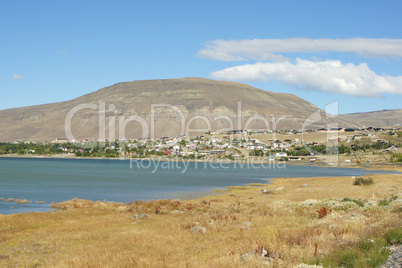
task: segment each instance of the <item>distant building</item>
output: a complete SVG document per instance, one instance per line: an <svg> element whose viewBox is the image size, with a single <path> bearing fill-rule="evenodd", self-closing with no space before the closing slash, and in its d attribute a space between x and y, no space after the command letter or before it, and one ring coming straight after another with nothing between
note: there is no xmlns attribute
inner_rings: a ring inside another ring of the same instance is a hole
<svg viewBox="0 0 402 268"><path fill-rule="evenodd" d="M274 155L277 157L287 157L287 153L285 152L278 152Z"/></svg>
<svg viewBox="0 0 402 268"><path fill-rule="evenodd" d="M382 151L384 151L396 152L400 149L399 146L394 145L390 147Z"/></svg>
<svg viewBox="0 0 402 268"><path fill-rule="evenodd" d="M67 138L55 138L57 139L53 140L53 143L67 143L68 142Z"/></svg>
<svg viewBox="0 0 402 268"><path fill-rule="evenodd" d="M345 132L345 129L343 128L331 128L327 131L330 132Z"/></svg>
<svg viewBox="0 0 402 268"><path fill-rule="evenodd" d="M301 161L301 157L297 156L290 156L289 159L291 161Z"/></svg>
<svg viewBox="0 0 402 268"><path fill-rule="evenodd" d="M327 129L324 128L320 129L316 132L345 132L345 129L343 128L333 128Z"/></svg>
<svg viewBox="0 0 402 268"><path fill-rule="evenodd" d="M210 154L215 155L225 155L226 153L226 151L224 150L212 150L211 149Z"/></svg>
<svg viewBox="0 0 402 268"><path fill-rule="evenodd" d="M173 148L173 150L178 151L179 151L180 147L179 145L174 145Z"/></svg>

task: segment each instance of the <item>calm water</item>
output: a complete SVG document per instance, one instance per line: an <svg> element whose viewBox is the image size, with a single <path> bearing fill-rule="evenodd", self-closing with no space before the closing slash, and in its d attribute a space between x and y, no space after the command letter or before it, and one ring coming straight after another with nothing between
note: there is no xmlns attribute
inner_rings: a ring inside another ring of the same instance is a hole
<svg viewBox="0 0 402 268"><path fill-rule="evenodd" d="M331 176L358 176L368 173L380 173L375 171L367 171L363 169L329 168L310 166L273 165L249 164L231 164L153 161L105 160L79 159L38 159L0 158L0 198L30 199L32 204L18 204L14 202L0 202L0 214L8 214L35 211L50 211L49 203L58 202L75 198L124 202L168 198L191 198L209 194L217 189L223 189L228 186L243 185L250 183L267 183L271 178L280 177L308 177ZM37 201L45 201L47 204L38 204Z"/></svg>

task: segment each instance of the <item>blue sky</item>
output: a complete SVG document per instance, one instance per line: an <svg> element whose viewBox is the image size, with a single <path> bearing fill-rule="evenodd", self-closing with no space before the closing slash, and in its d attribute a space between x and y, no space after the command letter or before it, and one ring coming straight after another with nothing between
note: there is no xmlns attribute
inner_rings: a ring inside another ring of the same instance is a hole
<svg viewBox="0 0 402 268"><path fill-rule="evenodd" d="M4 109L69 100L119 82L139 80L199 77L242 82L265 90L294 94L307 100L321 108L334 101L339 101L339 113L347 113L402 108L402 32L401 1L348 1L107 1L0 1L1 41L0 60L0 109Z"/></svg>

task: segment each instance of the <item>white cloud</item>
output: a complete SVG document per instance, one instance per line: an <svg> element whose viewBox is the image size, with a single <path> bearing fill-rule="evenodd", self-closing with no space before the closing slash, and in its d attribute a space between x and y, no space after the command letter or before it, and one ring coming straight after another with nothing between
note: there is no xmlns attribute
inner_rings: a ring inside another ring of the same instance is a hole
<svg viewBox="0 0 402 268"><path fill-rule="evenodd" d="M329 60L316 62L300 59L296 59L295 64L289 61L270 63L260 63L236 66L211 73L211 76L216 79L235 81L261 81L274 80L298 87L325 92L330 92L353 96L380 97L384 93L402 94L402 76L377 75L374 71L370 70L366 63L356 65L351 63L345 64L338 60Z"/></svg>
<svg viewBox="0 0 402 268"><path fill-rule="evenodd" d="M25 78L21 75L16 73L14 75L13 73L12 79L17 80L22 80Z"/></svg>
<svg viewBox="0 0 402 268"><path fill-rule="evenodd" d="M319 52L325 52L329 51L353 53L370 57L402 57L402 39L371 39L361 38L339 39L320 39L298 38L290 39L264 39L242 40L218 40L207 42L202 49L198 52L198 56L211 59L226 61L235 61L252 60L261 61L270 59L276 61L283 60L282 56L274 54L277 53L310 52L308 53Z"/></svg>

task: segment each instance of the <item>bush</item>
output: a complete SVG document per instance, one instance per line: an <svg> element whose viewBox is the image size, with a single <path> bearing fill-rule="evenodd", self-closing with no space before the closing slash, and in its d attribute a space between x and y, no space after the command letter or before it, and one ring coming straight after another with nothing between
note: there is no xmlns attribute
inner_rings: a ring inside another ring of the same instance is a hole
<svg viewBox="0 0 402 268"><path fill-rule="evenodd" d="M315 264L320 264L326 267L377 267L384 263L389 256L389 252L386 248L386 242L381 240L375 239L368 239L362 241L354 247L343 247L334 251L323 257L319 258L314 261ZM313 264L313 261L310 262Z"/></svg>
<svg viewBox="0 0 402 268"><path fill-rule="evenodd" d="M402 154L400 153L393 153L391 156L390 160L392 160L390 161L394 163L397 162L402 162Z"/></svg>
<svg viewBox="0 0 402 268"><path fill-rule="evenodd" d="M401 228L391 229L385 233L385 238L388 244L394 245L398 245L402 244L402 228L400 227Z"/></svg>
<svg viewBox="0 0 402 268"><path fill-rule="evenodd" d="M364 207L364 202L363 201L354 199L354 200L351 201L353 202L359 206L362 207Z"/></svg>
<svg viewBox="0 0 402 268"><path fill-rule="evenodd" d="M360 185L358 186L365 185L372 185L374 183L373 179L369 177L369 178L358 177L357 179L356 177L353 183L353 185Z"/></svg>
<svg viewBox="0 0 402 268"><path fill-rule="evenodd" d="M386 199L381 199L378 204L380 206L389 206L390 204L388 200Z"/></svg>
<svg viewBox="0 0 402 268"><path fill-rule="evenodd" d="M352 202L361 207L364 207L364 202L360 200L347 198L345 198L341 201L344 202Z"/></svg>

